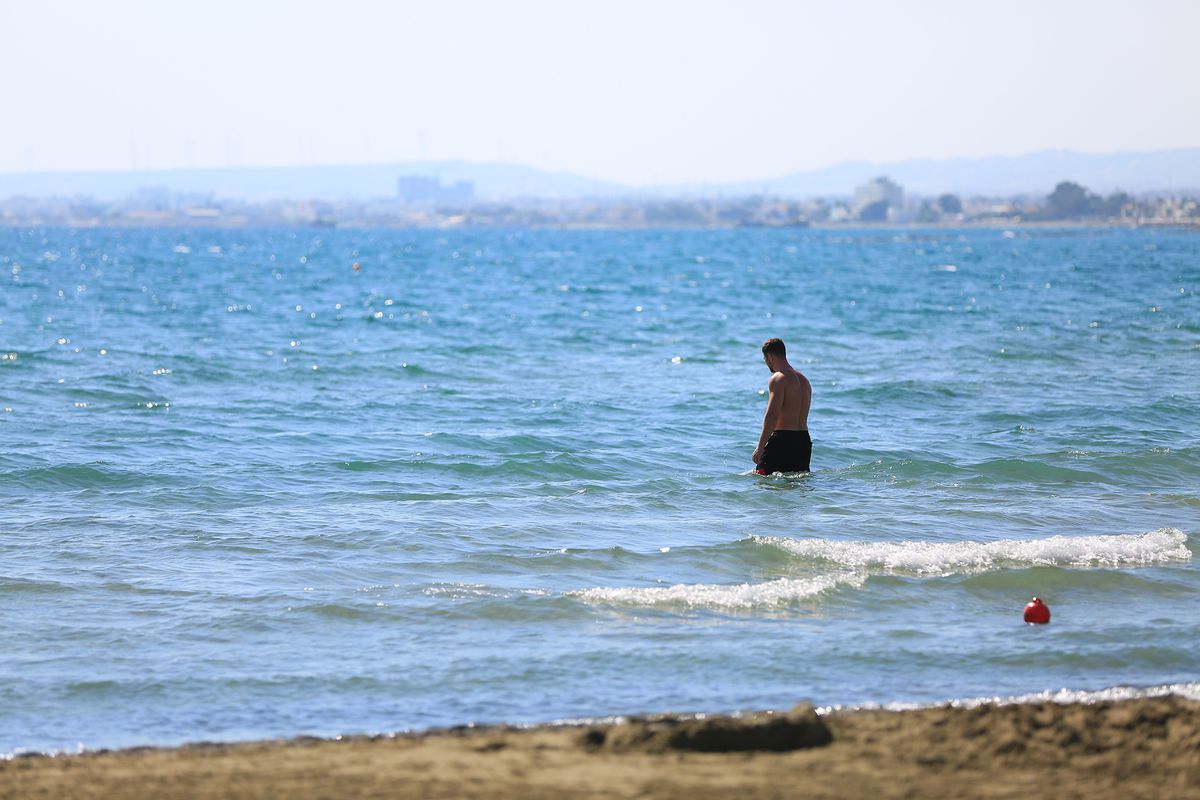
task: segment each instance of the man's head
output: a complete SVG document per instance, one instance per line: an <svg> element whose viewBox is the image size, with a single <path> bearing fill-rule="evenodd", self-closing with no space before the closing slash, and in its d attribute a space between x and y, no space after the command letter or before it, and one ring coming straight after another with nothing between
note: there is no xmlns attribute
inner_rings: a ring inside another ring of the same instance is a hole
<svg viewBox="0 0 1200 800"><path fill-rule="evenodd" d="M779 338L770 338L762 344L762 352L764 361L772 371L778 371L777 366L781 364L787 364L785 343Z"/></svg>

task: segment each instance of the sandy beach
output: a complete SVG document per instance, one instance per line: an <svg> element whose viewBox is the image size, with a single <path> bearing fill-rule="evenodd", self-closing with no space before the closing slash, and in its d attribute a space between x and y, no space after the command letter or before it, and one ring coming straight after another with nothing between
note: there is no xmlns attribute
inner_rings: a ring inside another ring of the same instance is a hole
<svg viewBox="0 0 1200 800"><path fill-rule="evenodd" d="M1151 798L1200 797L1200 704L1173 696L1084 705L1036 704L817 714L809 706L739 717L637 717L613 725L465 728L383 737L312 738L233 744L197 744L171 749L144 748L53 757L29 756L0 763L0 798L485 798L603 797L607 798L960 797Z"/></svg>

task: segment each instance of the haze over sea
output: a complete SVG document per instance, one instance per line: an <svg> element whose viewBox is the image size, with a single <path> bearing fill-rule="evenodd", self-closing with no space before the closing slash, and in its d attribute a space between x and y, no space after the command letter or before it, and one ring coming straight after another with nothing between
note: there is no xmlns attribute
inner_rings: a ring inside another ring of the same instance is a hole
<svg viewBox="0 0 1200 800"><path fill-rule="evenodd" d="M919 703L1053 691L1200 689L1200 570L1200 236L1190 232L1092 229L766 231L488 231L2 230L0 242L0 753L420 728L468 722L526 722L652 711L715 711L817 704ZM813 384L813 474L764 478L749 473L768 377L757 347L777 334ZM1035 593L1054 611L1050 626L1024 626L1019 612Z"/></svg>

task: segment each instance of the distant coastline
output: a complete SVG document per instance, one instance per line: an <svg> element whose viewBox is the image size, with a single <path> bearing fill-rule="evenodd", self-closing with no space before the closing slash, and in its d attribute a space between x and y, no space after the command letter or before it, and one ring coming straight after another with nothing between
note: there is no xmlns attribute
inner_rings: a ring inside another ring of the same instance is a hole
<svg viewBox="0 0 1200 800"><path fill-rule="evenodd" d="M1012 197L1038 195L1051 190L1056 179L1073 181L1106 195L1116 192L1175 195L1200 193L1200 147L1096 154L1062 150L1049 150L1009 156L906 160L882 162L848 161L823 167L746 180L632 185L561 171L549 171L519 164L454 160L277 166L220 166L141 169L40 170L0 173L0 200L19 196L31 198L86 196L107 203L147 190L165 189L177 194L258 203L311 199L327 202L363 201L396 196L398 178L405 176L437 180L449 186L469 182L475 198L485 202L525 202L534 198L554 201L703 199L766 196L791 199L844 197L878 176L886 176L919 197L935 197L949 192L964 197Z"/></svg>
<svg viewBox="0 0 1200 800"><path fill-rule="evenodd" d="M507 227L616 229L669 228L791 228L883 223L905 225L1009 225L1048 222L1057 224L1200 225L1200 148L1098 155L1055 151L986 158L899 161L886 163L850 162L758 181L633 187L563 172L551 172L514 164L449 161L382 164L0 173L0 226L139 227L494 228Z"/></svg>
<svg viewBox="0 0 1200 800"><path fill-rule="evenodd" d="M823 199L796 201L772 197L717 198L713 199L555 201L543 199L497 203L482 202L453 206L416 206L395 200L340 202L305 200L262 203L222 202L206 198L198 205L193 199L164 193L105 203L88 198L12 198L0 201L0 227L247 229L278 228L315 229L508 229L517 228L594 230L693 229L805 229L1056 226L1085 227L1102 226L1200 228L1200 199L1189 196L1092 196L1094 208L1058 210L1045 197L975 198L906 196L893 206L881 201L856 205L853 200Z"/></svg>
<svg viewBox="0 0 1200 800"><path fill-rule="evenodd" d="M425 220L393 219L352 220L344 221L300 219L289 215L202 217L182 215L99 217L82 217L69 215L0 216L0 229L47 228L91 229L236 230L284 229L307 230L485 230L530 229L592 231L677 230L809 230L818 231L873 230L902 232L938 229L1083 229L1102 228L1200 230L1200 216L1176 218L1032 220L1017 216L931 222L866 222L851 220L842 222L714 223L626 220L597 222L574 219L532 220L510 219L482 222L452 217Z"/></svg>

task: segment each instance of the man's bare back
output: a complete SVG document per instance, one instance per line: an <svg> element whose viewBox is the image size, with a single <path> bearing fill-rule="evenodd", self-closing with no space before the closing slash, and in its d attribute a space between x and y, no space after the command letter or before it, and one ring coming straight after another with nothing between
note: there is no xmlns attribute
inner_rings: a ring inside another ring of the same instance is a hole
<svg viewBox="0 0 1200 800"><path fill-rule="evenodd" d="M763 344L764 361L773 372L768 384L769 396L761 433L753 458L759 472L767 474L783 471L809 471L811 453L811 440L808 434L808 417L811 404L812 389L809 380L787 362L785 345L780 339L772 339Z"/></svg>
<svg viewBox="0 0 1200 800"><path fill-rule="evenodd" d="M788 365L773 373L769 382L770 393L780 395L779 408L774 421L774 430L807 430L808 426L807 422L811 401L811 384L803 374Z"/></svg>

